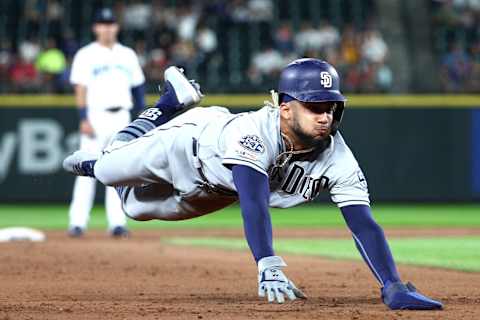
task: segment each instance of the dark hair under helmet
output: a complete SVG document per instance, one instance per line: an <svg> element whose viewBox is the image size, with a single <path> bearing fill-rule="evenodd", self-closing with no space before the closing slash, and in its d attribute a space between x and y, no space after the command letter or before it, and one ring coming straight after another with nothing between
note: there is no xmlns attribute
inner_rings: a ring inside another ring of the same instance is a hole
<svg viewBox="0 0 480 320"><path fill-rule="evenodd" d="M283 95L287 95L301 102L337 102L337 106L333 115L332 134L335 134L340 124L343 114L346 98L341 94L340 89L339 77L337 72L333 66L326 62L318 59L308 58L294 60L282 70L279 81L278 90L281 103Z"/></svg>

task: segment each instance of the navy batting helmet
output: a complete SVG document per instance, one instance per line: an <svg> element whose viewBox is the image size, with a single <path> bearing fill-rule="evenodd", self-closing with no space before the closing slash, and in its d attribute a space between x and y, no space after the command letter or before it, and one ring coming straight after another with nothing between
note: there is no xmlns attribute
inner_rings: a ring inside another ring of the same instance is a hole
<svg viewBox="0 0 480 320"><path fill-rule="evenodd" d="M338 102L333 115L332 134L336 132L340 124L343 114L346 98L341 94L340 89L339 77L337 72L333 66L326 62L318 59L308 58L304 58L295 60L285 67L281 73L278 88L280 103L285 95L287 95L298 101L305 102Z"/></svg>

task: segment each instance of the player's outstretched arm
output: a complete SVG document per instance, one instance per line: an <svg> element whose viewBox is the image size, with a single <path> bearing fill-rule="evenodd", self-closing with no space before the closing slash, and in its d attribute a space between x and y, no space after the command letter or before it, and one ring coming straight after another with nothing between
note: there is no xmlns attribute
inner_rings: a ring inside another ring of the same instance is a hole
<svg viewBox="0 0 480 320"><path fill-rule="evenodd" d="M269 302L277 301L279 303L283 303L285 299L284 295L293 300L297 298L305 298L305 296L285 275L281 269L287 265L282 258L274 255L272 243L272 228L270 216L268 209L269 198L270 194L268 180L267 176L249 167L241 165L234 165L232 168L233 179L238 192L244 225L244 230L247 241L257 263L258 267L259 296L264 298L266 294Z"/></svg>
<svg viewBox="0 0 480 320"><path fill-rule="evenodd" d="M340 208L346 222L352 233L357 248L374 275L382 286L381 293L383 302L391 309L407 309L418 310L422 309L426 310L439 309L443 307L441 303L418 293L413 285L409 283L405 284L402 283L394 262L390 249L382 229L374 220L369 206L365 205L353 205Z"/></svg>

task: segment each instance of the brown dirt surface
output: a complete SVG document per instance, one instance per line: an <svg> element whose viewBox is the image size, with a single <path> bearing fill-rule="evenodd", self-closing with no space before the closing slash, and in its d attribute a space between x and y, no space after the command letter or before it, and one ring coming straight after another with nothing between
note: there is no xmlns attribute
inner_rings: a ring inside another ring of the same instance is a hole
<svg viewBox="0 0 480 320"><path fill-rule="evenodd" d="M309 300L291 302L280 305L267 303L257 297L256 267L249 253L233 251L171 246L161 242L160 237L179 236L241 236L241 230L157 230L153 231L134 231L131 239L116 240L109 238L104 232L90 231L84 239L68 239L64 232L47 232L48 241L41 243L0 243L0 320L25 319L239 319L462 319L480 319L480 274L438 269L400 266L400 271L404 279L411 281L425 294L443 301L446 307L444 311L390 311L381 303L378 285L363 262L344 261L291 255L283 256L289 265L285 272L309 296ZM479 234L475 229L435 230L413 230L386 230L389 236L416 236ZM303 230L292 232L277 229L276 236L291 237L349 236L346 232L331 230Z"/></svg>

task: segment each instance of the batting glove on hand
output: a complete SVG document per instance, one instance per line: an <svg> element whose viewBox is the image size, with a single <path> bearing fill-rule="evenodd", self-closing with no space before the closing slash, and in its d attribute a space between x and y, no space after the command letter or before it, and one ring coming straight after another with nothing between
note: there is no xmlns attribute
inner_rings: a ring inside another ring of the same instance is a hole
<svg viewBox="0 0 480 320"><path fill-rule="evenodd" d="M441 302L431 299L417 292L415 287L410 283L404 284L400 282L395 282L393 283L389 283L381 289L383 303L384 302L390 309L395 310L399 309L404 310L429 310L442 309L443 307Z"/></svg>
<svg viewBox="0 0 480 320"><path fill-rule="evenodd" d="M259 260L258 265L259 274L258 275L259 289L258 293L261 298L268 296L268 302L274 302L275 300L279 303L284 303L285 299L285 295L291 300L298 298L306 299L306 297L301 290L296 287L293 282L288 279L282 271L281 268L287 266L283 259L278 256L269 256Z"/></svg>

